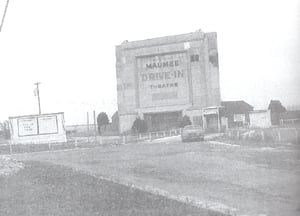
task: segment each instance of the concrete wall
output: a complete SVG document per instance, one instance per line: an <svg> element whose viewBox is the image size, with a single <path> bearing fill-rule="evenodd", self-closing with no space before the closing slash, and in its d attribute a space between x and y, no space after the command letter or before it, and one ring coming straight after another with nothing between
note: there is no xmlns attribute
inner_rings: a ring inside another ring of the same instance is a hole
<svg viewBox="0 0 300 216"><path fill-rule="evenodd" d="M218 62L217 37L216 33L205 33L200 31L187 34L164 37L124 43L116 47L116 66L118 101L118 111L120 118L120 131L121 133L130 129L135 118L134 115L158 111L161 112L166 112L170 110L177 111L185 111L183 107L192 110L198 109L200 112L203 107L220 105L219 67Z"/></svg>
<svg viewBox="0 0 300 216"><path fill-rule="evenodd" d="M66 134L64 118L64 113L54 113L52 114L35 115L12 117L9 118L10 124L11 138L12 144L35 144L52 143L67 142Z"/></svg>

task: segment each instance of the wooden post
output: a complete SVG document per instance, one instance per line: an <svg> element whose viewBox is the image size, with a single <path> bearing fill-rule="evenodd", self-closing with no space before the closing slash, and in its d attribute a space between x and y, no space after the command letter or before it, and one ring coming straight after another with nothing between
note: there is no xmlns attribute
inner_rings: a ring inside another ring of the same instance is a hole
<svg viewBox="0 0 300 216"><path fill-rule="evenodd" d="M9 142L10 154L12 154L12 144L11 139Z"/></svg>
<svg viewBox="0 0 300 216"><path fill-rule="evenodd" d="M90 140L89 138L90 136L89 123L89 112L87 112L87 126L88 138L87 136L88 140L88 145Z"/></svg>
<svg viewBox="0 0 300 216"><path fill-rule="evenodd" d="M280 129L276 131L278 131L278 141L281 142L281 138Z"/></svg>
<svg viewBox="0 0 300 216"><path fill-rule="evenodd" d="M266 140L265 139L265 134L263 129L261 133L262 137L262 141Z"/></svg>
<svg viewBox="0 0 300 216"><path fill-rule="evenodd" d="M219 106L217 109L217 113L218 127L218 133L222 132L221 131L221 128L220 119Z"/></svg>
<svg viewBox="0 0 300 216"><path fill-rule="evenodd" d="M123 136L123 144L126 144L126 136Z"/></svg>
<svg viewBox="0 0 300 216"><path fill-rule="evenodd" d="M97 134L96 121L96 115L95 111L93 111L94 123L94 132L95 140L95 144L97 144Z"/></svg>
<svg viewBox="0 0 300 216"><path fill-rule="evenodd" d="M75 148L77 148L78 147L77 142L77 138L75 138Z"/></svg>
<svg viewBox="0 0 300 216"><path fill-rule="evenodd" d="M150 131L149 133L149 140L151 141L152 140L151 133Z"/></svg>

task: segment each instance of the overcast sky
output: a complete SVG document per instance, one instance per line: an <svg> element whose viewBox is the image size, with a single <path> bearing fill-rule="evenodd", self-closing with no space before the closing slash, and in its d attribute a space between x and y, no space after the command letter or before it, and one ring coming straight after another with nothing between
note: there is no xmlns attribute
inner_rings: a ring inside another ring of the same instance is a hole
<svg viewBox="0 0 300 216"><path fill-rule="evenodd" d="M110 117L117 109L115 63L115 45L121 44L125 40L131 41L192 32L201 29L205 32L217 32L219 54L221 93L222 100L244 100L258 109L267 108L270 99L279 99L284 106L300 105L300 0L273 0L268 1L256 0L245 1L237 0L206 0L190 0L178 1L172 0L130 1L112 0L108 1L86 0L53 0L49 1L33 0L10 0L3 28L0 34L0 105L0 120L4 120L11 116L33 114L38 112L37 99L34 95L34 82L41 82L40 88L42 113L64 111L67 124L86 123L86 111L107 112ZM2 18L6 0L0 0L0 17Z"/></svg>

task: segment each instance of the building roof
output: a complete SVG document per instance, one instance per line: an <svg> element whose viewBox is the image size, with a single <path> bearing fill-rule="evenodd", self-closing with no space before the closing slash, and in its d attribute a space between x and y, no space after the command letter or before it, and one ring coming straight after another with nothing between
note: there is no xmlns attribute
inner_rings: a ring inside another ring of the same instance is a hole
<svg viewBox="0 0 300 216"><path fill-rule="evenodd" d="M243 113L247 112L252 111L254 107L242 100L238 100L240 101L222 101L221 104L225 109L224 111L227 113Z"/></svg>
<svg viewBox="0 0 300 216"><path fill-rule="evenodd" d="M262 110L257 110L249 111L250 115L252 112L253 114L258 113L265 113L271 110L265 109L260 109Z"/></svg>

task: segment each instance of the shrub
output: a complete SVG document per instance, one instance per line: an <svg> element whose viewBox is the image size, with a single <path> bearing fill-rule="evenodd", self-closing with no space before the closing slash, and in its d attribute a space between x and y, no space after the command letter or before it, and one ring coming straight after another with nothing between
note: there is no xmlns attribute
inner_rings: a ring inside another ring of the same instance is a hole
<svg viewBox="0 0 300 216"><path fill-rule="evenodd" d="M133 123L132 128L132 132L135 133L143 133L147 132L147 124L145 120L143 120L139 117L137 117Z"/></svg>
<svg viewBox="0 0 300 216"><path fill-rule="evenodd" d="M186 126L187 125L191 125L192 124L190 119L189 116L185 115L182 117L181 118L179 122L179 127L182 128Z"/></svg>
<svg viewBox="0 0 300 216"><path fill-rule="evenodd" d="M9 121L5 120L7 121L1 122L0 123L0 130L2 133L4 138L6 139L10 139L10 132L9 125Z"/></svg>

